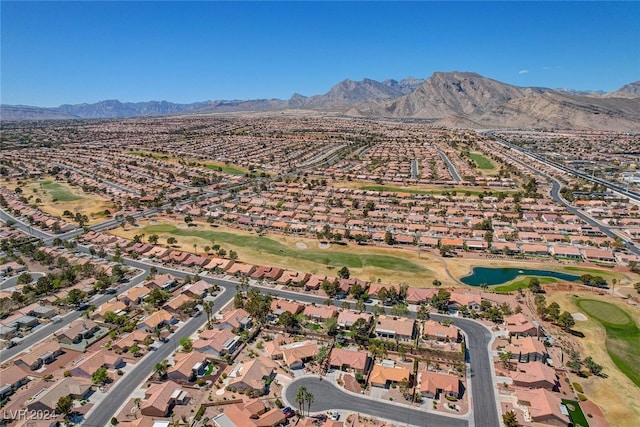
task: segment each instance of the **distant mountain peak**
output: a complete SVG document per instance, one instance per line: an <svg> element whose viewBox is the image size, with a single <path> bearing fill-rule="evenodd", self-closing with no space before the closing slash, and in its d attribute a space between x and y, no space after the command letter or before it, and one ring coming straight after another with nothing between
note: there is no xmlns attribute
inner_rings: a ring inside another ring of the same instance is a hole
<svg viewBox="0 0 640 427"><path fill-rule="evenodd" d="M241 100L212 100L187 104L179 104L166 101L128 102L112 99L89 104L62 105L56 108L2 105L0 111L0 120L32 120L98 118L141 117L204 113L227 113L243 111L271 111L287 109L313 109L374 118L427 119L446 126L475 127L543 127L635 131L640 131L640 81L627 84L616 91L607 93L515 86L485 77L475 72L449 71L433 73L427 80L411 77L400 80L388 79L381 82L367 77L357 81L347 78L336 84L326 94L309 96L294 93L289 100L265 99Z"/></svg>

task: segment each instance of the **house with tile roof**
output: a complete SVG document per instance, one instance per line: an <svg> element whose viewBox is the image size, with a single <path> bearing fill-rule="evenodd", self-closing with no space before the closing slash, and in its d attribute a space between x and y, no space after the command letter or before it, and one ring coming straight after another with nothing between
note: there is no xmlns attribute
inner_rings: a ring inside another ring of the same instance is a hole
<svg viewBox="0 0 640 427"><path fill-rule="evenodd" d="M235 376L230 378L228 386L230 389L238 391L251 391L257 394L263 394L267 389L269 383L275 376L277 367L276 363L269 359L264 357L260 357L243 363L234 370Z"/></svg>
<svg viewBox="0 0 640 427"><path fill-rule="evenodd" d="M404 380L410 381L410 372L409 368L385 366L376 364L373 367L368 379L369 386L389 389L392 384L398 384Z"/></svg>
<svg viewBox="0 0 640 427"><path fill-rule="evenodd" d="M342 348L332 348L329 360L329 368L345 371L350 371L359 372L363 375L367 373L370 367L371 360L366 352L360 351L349 350Z"/></svg>
<svg viewBox="0 0 640 427"><path fill-rule="evenodd" d="M221 414L212 419L218 426L231 427L274 427L282 425L286 422L286 418L281 409L277 408L267 409L262 401L258 400L250 400L250 401L226 406Z"/></svg>
<svg viewBox="0 0 640 427"><path fill-rule="evenodd" d="M186 404L189 399L188 393L182 389L180 385L173 381L168 381L163 383L152 384L145 392L145 396L140 406L140 411L142 415L157 417L167 417L170 413L175 405Z"/></svg>
<svg viewBox="0 0 640 427"><path fill-rule="evenodd" d="M445 373L434 372L426 370L419 371L419 390L424 397L439 399L443 393L446 395L457 399L461 398L461 384L458 376Z"/></svg>
<svg viewBox="0 0 640 427"><path fill-rule="evenodd" d="M534 322L529 319L522 313L518 313L504 318L504 323L511 336L537 336L538 332L538 326Z"/></svg>
<svg viewBox="0 0 640 427"><path fill-rule="evenodd" d="M516 395L518 403L522 410L528 412L528 416L524 416L526 420L528 418L535 422L551 426L564 427L570 425L570 419L567 411L562 402L561 395L541 388L526 390L516 390Z"/></svg>
<svg viewBox="0 0 640 427"><path fill-rule="evenodd" d="M516 371L508 372L509 376L513 379L513 385L528 388L540 388L552 391L557 391L559 387L559 381L555 369L539 361L538 362L528 363L517 363Z"/></svg>
<svg viewBox="0 0 640 427"><path fill-rule="evenodd" d="M415 320L403 317L398 317L382 315L379 315L374 326L374 332L379 338L396 339L404 341L409 341L415 338Z"/></svg>
<svg viewBox="0 0 640 427"><path fill-rule="evenodd" d="M178 383L187 383L195 381L196 379L204 374L210 362L206 355L197 351L193 351L188 353L175 353L175 363L167 371L167 377L172 380Z"/></svg>

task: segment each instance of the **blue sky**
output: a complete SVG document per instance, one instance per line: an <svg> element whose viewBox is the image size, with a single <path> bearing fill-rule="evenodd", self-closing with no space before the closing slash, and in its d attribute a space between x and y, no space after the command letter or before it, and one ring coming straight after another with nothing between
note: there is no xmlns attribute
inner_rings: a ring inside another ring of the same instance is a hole
<svg viewBox="0 0 640 427"><path fill-rule="evenodd" d="M640 3L636 2L335 2L192 2L0 2L1 21L1 103L46 106L114 99L125 101L166 100L176 102L191 102L212 99L288 98L295 92L307 95L324 93L342 79L428 77L435 71L475 71L487 77L516 85L612 91L640 78Z"/></svg>

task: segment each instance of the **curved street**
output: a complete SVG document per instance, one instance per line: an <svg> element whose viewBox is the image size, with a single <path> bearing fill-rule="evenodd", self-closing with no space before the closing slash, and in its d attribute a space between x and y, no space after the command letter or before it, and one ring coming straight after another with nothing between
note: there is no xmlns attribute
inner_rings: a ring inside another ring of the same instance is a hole
<svg viewBox="0 0 640 427"><path fill-rule="evenodd" d="M492 374L492 363L489 352L489 347L492 337L490 330L482 324L468 319L432 314L431 318L437 321L450 318L457 327L463 330L466 336L466 358L469 365L469 378L471 387L468 389L473 421L476 426L500 426L499 414L496 398L496 392ZM164 345L157 351L151 353L137 364L136 368L114 386L118 393L112 393L112 398L103 401L91 410L83 424L89 426L105 425L128 396L151 371L154 364L167 357L174 346L170 344L178 342L181 337L190 335L205 321L201 318L194 318L173 335L168 345ZM190 273L145 261L126 258L122 261L125 265L143 270L142 274L121 289L132 287L145 277L154 265L159 273L170 273L181 279ZM216 307L221 307L235 296L237 281L203 276L204 281L219 284L225 291L216 298ZM290 291L270 289L265 291L275 296L293 299L301 302L323 304L326 298ZM367 401L361 413L370 414L383 413L387 415L380 415L388 418L389 412L398 412L398 406L375 400L361 398ZM62 324L47 325L35 333L26 344L30 345L42 339L44 334L60 328L82 314L73 311L66 316ZM36 234L34 229L21 221L17 221L15 226L28 234ZM1 357L5 360L19 352L24 350L24 346L4 351ZM0 209L0 217L11 220L15 218ZM88 246L77 245L76 250L89 253ZM93 303L101 303L114 296L105 295ZM451 425L452 417L443 417L447 423L434 425ZM50 235L40 232L38 237L52 240ZM343 300L332 300L333 304L338 307L342 305ZM406 317L415 318L417 313L411 311ZM374 305L369 304L366 308L370 313ZM467 425L467 421L462 419L463 425ZM335 387L332 394L337 396ZM341 409L341 405L332 409ZM420 423L420 418L416 418L416 422Z"/></svg>
<svg viewBox="0 0 640 427"><path fill-rule="evenodd" d="M411 408L398 404L376 400L341 391L329 381L322 381L317 378L309 377L304 377L292 381L284 391L284 397L292 406L297 408L295 397L298 387L305 386L314 396L314 400L310 406L310 412L323 412L329 410L345 410L374 416L410 425L436 427L465 427L469 425L467 420L458 416L453 417L427 412L418 408ZM480 425L500 425L484 423Z"/></svg>

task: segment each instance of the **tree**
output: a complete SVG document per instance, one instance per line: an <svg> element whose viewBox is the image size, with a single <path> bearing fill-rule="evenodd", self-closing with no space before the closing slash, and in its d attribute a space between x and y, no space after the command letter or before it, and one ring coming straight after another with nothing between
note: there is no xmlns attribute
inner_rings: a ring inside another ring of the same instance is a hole
<svg viewBox="0 0 640 427"><path fill-rule="evenodd" d="M211 325L211 320L213 316L214 307L214 303L211 301L205 301L203 304L203 308L207 317L207 328L211 329L212 323Z"/></svg>
<svg viewBox="0 0 640 427"><path fill-rule="evenodd" d="M399 390L403 396L406 400L410 400L411 396L410 390L410 386L409 382L407 378L403 378L399 385Z"/></svg>
<svg viewBox="0 0 640 427"><path fill-rule="evenodd" d="M499 358L503 365L503 368L506 369L511 370L512 368L512 364L511 360L513 357L513 353L510 351L506 352L500 352L499 354Z"/></svg>
<svg viewBox="0 0 640 427"><path fill-rule="evenodd" d="M347 266L343 266L338 272L338 276L343 279L349 279L350 277L350 272Z"/></svg>
<svg viewBox="0 0 640 427"><path fill-rule="evenodd" d="M503 422L505 427L518 427L519 423L516 415L514 411L510 411L503 414Z"/></svg>
<svg viewBox="0 0 640 427"><path fill-rule="evenodd" d="M423 303L418 307L417 314L417 318L420 320L426 320L430 318L430 313L428 305Z"/></svg>
<svg viewBox="0 0 640 427"><path fill-rule="evenodd" d="M18 286L19 285L24 285L33 282L33 278L31 274L29 272L25 272L19 275L17 281Z"/></svg>
<svg viewBox="0 0 640 427"><path fill-rule="evenodd" d="M401 303L399 303L390 308L390 314L394 316L403 316L408 314L409 312L407 304Z"/></svg>
<svg viewBox="0 0 640 427"><path fill-rule="evenodd" d="M368 340L369 336L369 326L364 318L359 318L351 325L350 329L353 335L354 339L358 342L364 342Z"/></svg>
<svg viewBox="0 0 640 427"><path fill-rule="evenodd" d="M167 244L170 245L175 245L177 243L177 239L174 237L171 237L167 238Z"/></svg>
<svg viewBox="0 0 640 427"><path fill-rule="evenodd" d="M538 278L537 277L533 277L529 280L528 289L533 293L540 293L542 289L541 288L540 282Z"/></svg>
<svg viewBox="0 0 640 427"><path fill-rule="evenodd" d="M393 245L395 242L395 241L394 237L390 231L386 231L385 233L384 240L385 244L389 245Z"/></svg>
<svg viewBox="0 0 640 427"><path fill-rule="evenodd" d="M554 322L557 322L560 316L560 307L558 303L557 302L553 302L547 306L544 313L545 313L545 317L549 319Z"/></svg>
<svg viewBox="0 0 640 427"><path fill-rule="evenodd" d="M244 308L251 316L259 322L263 322L270 311L271 300L271 296L267 294L262 294L258 288L252 288L248 293L248 298Z"/></svg>
<svg viewBox="0 0 640 427"><path fill-rule="evenodd" d="M182 337L179 342L185 352L191 352L193 348L192 340L188 337Z"/></svg>
<svg viewBox="0 0 640 427"><path fill-rule="evenodd" d="M442 284L442 282L440 280L436 279L435 278L432 282L433 286L436 286L434 287L439 288Z"/></svg>
<svg viewBox="0 0 640 427"><path fill-rule="evenodd" d="M593 360L591 356L588 356L588 357L584 359L584 363L587 368L589 369L591 373L598 376L602 374L603 368L603 366L598 364L594 361Z"/></svg>
<svg viewBox="0 0 640 427"><path fill-rule="evenodd" d="M304 405L306 401L306 396L308 392L307 388L305 386L301 386L297 389L295 399L296 403L298 403L300 412L303 416L304 414Z"/></svg>
<svg viewBox="0 0 640 427"><path fill-rule="evenodd" d="M307 407L307 415L309 415L310 411L310 407L314 400L314 394L308 391L305 391L304 400L306 401Z"/></svg>
<svg viewBox="0 0 640 427"><path fill-rule="evenodd" d="M104 367L99 367L92 375L92 380L93 384L102 385L106 384L109 380L107 369Z"/></svg>
<svg viewBox="0 0 640 427"><path fill-rule="evenodd" d="M323 280L321 285L322 289L327 295L330 299L331 298L335 297L338 293L340 289L340 286L337 280L332 281L324 280Z"/></svg>
<svg viewBox="0 0 640 427"><path fill-rule="evenodd" d="M535 304L538 316L543 317L545 317L544 316L546 312L546 298L543 296L545 295L537 294L534 299L534 304Z"/></svg>
<svg viewBox="0 0 640 427"><path fill-rule="evenodd" d="M431 304L433 307L440 311L447 311L448 307L450 301L451 293L444 289L440 289L437 294L432 297Z"/></svg>
<svg viewBox="0 0 640 427"><path fill-rule="evenodd" d="M563 329L568 330L575 325L575 320L571 314L567 311L564 311L563 313L558 316L558 320L557 321L558 323Z"/></svg>
<svg viewBox="0 0 640 427"><path fill-rule="evenodd" d="M567 367L573 372L580 372L582 366L582 362L580 357L580 353L574 350L568 348L567 353L568 354L570 359L566 364Z"/></svg>
<svg viewBox="0 0 640 427"><path fill-rule="evenodd" d="M154 244L154 245L158 243L159 237L157 234L153 234L148 237L148 239L149 243Z"/></svg>
<svg viewBox="0 0 640 427"><path fill-rule="evenodd" d="M61 396L57 403L55 413L64 415L65 419L69 416L73 407L73 399L68 395L66 396Z"/></svg>
<svg viewBox="0 0 640 427"><path fill-rule="evenodd" d="M139 353L140 349L140 348L137 344L133 344L129 349L129 353L135 356Z"/></svg>
<svg viewBox="0 0 640 427"><path fill-rule="evenodd" d="M278 323L285 328L286 331L289 332L296 330L299 326L299 322L297 317L290 312L286 311L279 316Z"/></svg>
<svg viewBox="0 0 640 427"><path fill-rule="evenodd" d="M325 327L328 335L333 337L333 336L337 335L338 329L338 323L337 318L333 317L326 319L325 323Z"/></svg>
<svg viewBox="0 0 640 427"><path fill-rule="evenodd" d="M76 288L70 290L66 297L67 303L71 306L76 306L82 302L86 299L87 295L86 293L78 289L74 289Z"/></svg>
<svg viewBox="0 0 640 427"><path fill-rule="evenodd" d="M362 286L358 283L356 283L351 287L349 291L352 297L357 300L362 296L365 291Z"/></svg>
<svg viewBox="0 0 640 427"><path fill-rule="evenodd" d="M166 359L160 362L159 362L154 365L154 372L160 379L164 378L167 374L168 367L169 365L167 360Z"/></svg>

